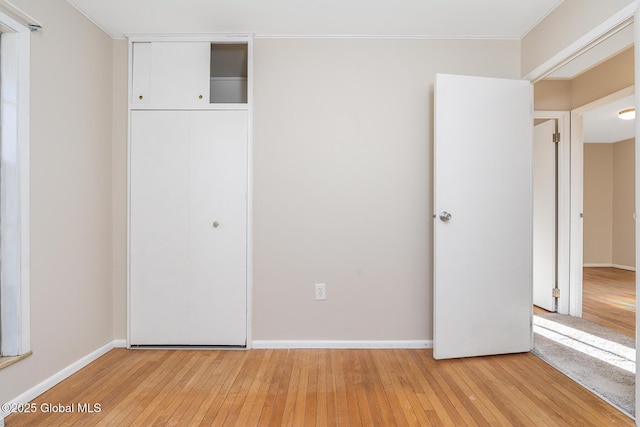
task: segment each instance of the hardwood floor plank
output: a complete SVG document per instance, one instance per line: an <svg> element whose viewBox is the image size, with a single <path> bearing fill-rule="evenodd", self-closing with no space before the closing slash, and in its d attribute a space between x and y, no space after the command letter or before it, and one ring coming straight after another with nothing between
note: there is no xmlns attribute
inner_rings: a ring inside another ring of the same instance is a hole
<svg viewBox="0 0 640 427"><path fill-rule="evenodd" d="M298 397L301 373L302 358L303 352L296 350L290 350L292 362L290 379L288 384L283 384L283 386L287 388L283 390L285 398L283 404L278 406L282 408L282 420L280 424L286 426L292 425L295 413L295 409L296 401Z"/></svg>
<svg viewBox="0 0 640 427"><path fill-rule="evenodd" d="M306 396L305 408L303 425L315 425L317 417L318 403L318 399L319 365L319 350L315 350L310 352L309 356L308 369L307 389Z"/></svg>
<svg viewBox="0 0 640 427"><path fill-rule="evenodd" d="M321 426L326 426L330 425L329 418L329 407L328 374L328 350L321 350L318 352L317 363L317 377L316 400L316 418L313 424Z"/></svg>
<svg viewBox="0 0 640 427"><path fill-rule="evenodd" d="M500 411L506 418L510 425L547 425L553 421L538 410L536 405L522 391L516 382L512 382L507 389L507 399L503 399L504 392L497 392L496 387L505 382L506 378L500 364L496 362L483 364L477 368L489 381L492 386L487 388L487 396L491 401L496 400L501 402ZM505 360L513 355L504 355ZM494 360L492 356L488 356L488 360Z"/></svg>
<svg viewBox="0 0 640 427"><path fill-rule="evenodd" d="M157 398L157 394L153 390L158 386L168 381L173 372L176 372L180 365L174 357L180 356L178 353L170 354L165 363L158 361L148 368L154 368L142 373L138 378L130 378L133 389L131 390L124 388L115 399L111 400L107 405L114 404L122 405L123 409L120 414L114 413L108 413L97 425L103 426L120 425L136 425L135 421L144 409L152 405ZM167 370L167 376L161 375L163 370ZM176 371L170 369L171 365L175 367ZM142 424L141 420L137 424Z"/></svg>
<svg viewBox="0 0 640 427"><path fill-rule="evenodd" d="M81 402L100 403L103 409L96 413L53 413L13 414L5 419L6 426L143 426L164 425L191 426L232 425L255 426L306 425L329 426L370 425L374 426L417 425L458 426L507 425L530 426L600 426L607 425L634 426L632 420L531 354L521 354L438 361L434 360L431 350L261 350L235 351L197 350L189 351L115 349L35 399L35 406L50 404L71 405Z"/></svg>
<svg viewBox="0 0 640 427"><path fill-rule="evenodd" d="M247 360L238 376L236 381L232 386L219 411L221 415L216 418L225 426L234 426L239 418L247 399L252 400L252 397L249 396L249 391L252 385L256 380L260 366L260 353L256 352L248 352ZM251 404L249 401L248 408Z"/></svg>
<svg viewBox="0 0 640 427"><path fill-rule="evenodd" d="M153 362L154 369L150 371L148 377L144 378L140 378L140 383L132 382L133 389L121 392L112 399L107 398L105 405L124 405L124 411L106 413L104 418L96 425L100 426L121 425L126 424L126 419L133 424L135 424L134 420L140 418L144 419L152 413L159 403L161 397L168 393L167 386L175 375L181 370L181 365L174 362L181 357L177 352L173 351L159 353L161 358L155 358L154 350L148 350L148 355ZM147 350L141 350L139 356L143 356Z"/></svg>
<svg viewBox="0 0 640 427"><path fill-rule="evenodd" d="M269 385L270 375L269 368L274 365L271 358L273 354L273 350L259 350L253 352L258 364L257 369L250 382L250 386L246 392L246 397L243 404L239 408L240 411L235 419L236 425L258 425L259 418L266 394L266 389L265 385Z"/></svg>
<svg viewBox="0 0 640 427"><path fill-rule="evenodd" d="M389 360L395 364L395 369L398 374L399 382L403 392L403 396L406 401L405 408L405 417L410 424L416 422L420 425L429 426L433 425L424 409L425 400L420 388L414 388L414 384L411 377L407 375L402 355L404 350L395 350L389 353Z"/></svg>
<svg viewBox="0 0 640 427"><path fill-rule="evenodd" d="M256 401L251 411L252 416L249 420L258 420L258 425L263 426L271 425L271 418L273 414L275 404L281 380L284 374L284 370L285 362L290 352L284 351L275 351L269 364L269 369L265 377L265 381L260 387L260 397ZM262 407L259 406L262 400Z"/></svg>
<svg viewBox="0 0 640 427"><path fill-rule="evenodd" d="M180 419L192 425L199 425L203 423L211 406L217 397L220 390L219 384L224 384L231 374L234 366L223 360L219 355L209 354L208 356L212 358L210 363L203 362L210 366L210 373L206 382L200 383L202 388L199 388L197 397L189 406L190 412L185 412Z"/></svg>
<svg viewBox="0 0 640 427"><path fill-rule="evenodd" d="M448 417L450 418L453 425L474 425L475 422L460 400L455 394L447 380L448 375L446 371L448 365L455 361L449 360L437 361L431 366L438 367L438 369L431 369L429 372L431 378L430 382L435 392L435 396L443 407ZM430 363L430 360L426 360L425 353L423 353L423 363ZM445 417L444 412L441 417Z"/></svg>
<svg viewBox="0 0 640 427"><path fill-rule="evenodd" d="M293 416L289 425L295 426L304 425L305 413L307 410L307 397L306 395L309 391L308 387L309 379L309 362L311 354L316 350L309 351L297 351L297 356L299 359L299 375L298 392L293 400L294 406Z"/></svg>
<svg viewBox="0 0 640 427"><path fill-rule="evenodd" d="M382 391L385 395L389 404L390 410L394 415L395 421L399 426L408 426L409 422L406 417L401 400L404 400L404 392L399 393L396 388L398 383L395 380L397 374L389 360L389 350L380 350L373 355L380 378L383 389Z"/></svg>
<svg viewBox="0 0 640 427"><path fill-rule="evenodd" d="M292 373L292 352L289 350L282 350L282 363L277 377L272 383L265 401L266 405L261 414L259 425L264 426L277 426L282 425L283 412L284 408L284 403L287 397L288 387Z"/></svg>
<svg viewBox="0 0 640 427"><path fill-rule="evenodd" d="M474 420L480 425L504 425L508 424L506 419L502 415L497 407L487 394L485 389L486 385L482 380L474 381L475 371L470 369L468 363L456 364L451 365L451 375L458 377L461 381L458 382L459 392L468 397L468 404L464 404Z"/></svg>
<svg viewBox="0 0 640 427"><path fill-rule="evenodd" d="M220 411L220 409L225 401L233 384L235 384L243 365L247 358L247 352L239 351L230 351L228 357L230 361L229 368L224 374L224 379L216 383L211 390L211 399L207 400L206 411L200 422L200 426L221 425L226 414Z"/></svg>
<svg viewBox="0 0 640 427"><path fill-rule="evenodd" d="M334 386L336 395L335 402L337 424L341 426L344 425L351 425L351 421L348 401L347 396L347 387L345 381L345 377L343 369L344 365L343 357L344 353L340 351L331 353L333 379L335 380Z"/></svg>
<svg viewBox="0 0 640 427"><path fill-rule="evenodd" d="M215 359L208 363L203 359L202 361L203 371L190 385L190 393L185 398L189 403L184 410L180 417L175 417L176 425L190 425L199 412L203 405L209 395L210 386L219 375L221 370L224 365L221 362L221 355L214 355ZM205 358L211 356L204 353L201 357Z"/></svg>
<svg viewBox="0 0 640 427"><path fill-rule="evenodd" d="M171 408L171 403L176 397L176 390L181 390L184 385L196 369L196 358L193 357L194 353L182 356L177 351L173 351L172 359L175 363L172 368L172 375L165 380L157 383L162 386L153 398L149 399L149 403L138 418L134 421L134 425L138 419L141 424L147 425L162 424L162 418L167 418L166 413L168 407Z"/></svg>
<svg viewBox="0 0 640 427"><path fill-rule="evenodd" d="M599 268L583 268L583 318L633 338L635 338L635 317L636 291L635 284L636 272L614 268Z"/></svg>
<svg viewBox="0 0 640 427"><path fill-rule="evenodd" d="M387 398L383 392L383 386L381 378L380 371L376 365L372 352L358 352L362 360L361 364L367 372L376 372L369 377L370 383L367 383L365 390L368 402L372 412L372 417L374 421L374 425L387 426L393 426L397 425L391 407Z"/></svg>
<svg viewBox="0 0 640 427"><path fill-rule="evenodd" d="M423 406L429 420L434 426L449 425L453 425L455 421L451 418L450 411L444 406L449 406L450 402L446 398L443 404L443 401L438 393L439 388L433 376L437 362L431 357L424 357L427 352L421 352L411 351L409 353L414 363L407 366L411 369L411 375L417 379L427 401Z"/></svg>
<svg viewBox="0 0 640 427"><path fill-rule="evenodd" d="M345 382L347 395L347 401L349 405L349 411L352 424L361 425L371 425L371 421L367 406L366 397L363 397L362 388L363 382L359 364L354 350L346 350L343 368L343 374L345 378Z"/></svg>

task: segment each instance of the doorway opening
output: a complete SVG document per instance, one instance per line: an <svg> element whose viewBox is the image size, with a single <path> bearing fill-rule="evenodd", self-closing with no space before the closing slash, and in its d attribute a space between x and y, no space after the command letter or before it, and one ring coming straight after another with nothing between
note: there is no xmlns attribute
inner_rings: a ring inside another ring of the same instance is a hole
<svg viewBox="0 0 640 427"><path fill-rule="evenodd" d="M583 246L582 317L635 339L635 272L636 268L635 211L635 120L620 120L619 111L635 108L633 91L631 87L588 105L577 111L582 114L583 130Z"/></svg>
<svg viewBox="0 0 640 427"><path fill-rule="evenodd" d="M634 185L635 163L635 124L629 126L628 135L613 132L622 122L617 116L618 111L633 106L634 79L633 56L633 25L612 36L611 46L619 46L586 67L562 69L536 84L536 109L540 110L535 117L550 119L561 112L570 116L570 126L558 146L557 191L557 227L556 286L554 290L559 295L555 306L546 306L534 300L534 330L536 334L534 352L544 352L550 340L565 346L578 354L584 349L601 351L606 361L584 369L588 361L599 356L589 355L576 372L559 369L630 414L634 414L635 380L635 228L635 189ZM609 374L620 367L612 368L614 359L621 362L627 372L613 379ZM608 382L610 388L618 388L616 397L608 396L609 388L587 383L600 376L597 383ZM564 332L557 332L566 329L577 330L578 340ZM565 214L559 213L563 202L569 207ZM562 159L563 148L569 150L569 157ZM562 194L564 184L569 186L569 194ZM620 352L610 351L618 346L624 350ZM601 349L593 342L605 342ZM610 122L600 122L601 118L608 118ZM534 236L545 229L534 230ZM553 360L546 360L557 367ZM565 356L555 355L560 360ZM566 242L568 246L560 249Z"/></svg>

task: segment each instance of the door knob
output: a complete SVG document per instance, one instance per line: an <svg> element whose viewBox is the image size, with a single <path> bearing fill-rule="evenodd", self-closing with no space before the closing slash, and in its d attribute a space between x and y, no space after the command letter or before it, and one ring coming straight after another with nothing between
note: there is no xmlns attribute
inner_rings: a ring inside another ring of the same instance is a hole
<svg viewBox="0 0 640 427"><path fill-rule="evenodd" d="M215 221L213 223L213 227L215 228L219 227L220 223L219 225L219 222Z"/></svg>
<svg viewBox="0 0 640 427"><path fill-rule="evenodd" d="M444 211L439 214L439 216L440 220L444 222L451 220L452 216L451 214L445 211Z"/></svg>

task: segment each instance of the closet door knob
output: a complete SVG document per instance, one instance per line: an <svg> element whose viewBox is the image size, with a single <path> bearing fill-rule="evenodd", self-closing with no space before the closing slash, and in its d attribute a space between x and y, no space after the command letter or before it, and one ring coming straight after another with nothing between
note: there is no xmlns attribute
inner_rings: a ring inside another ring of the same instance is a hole
<svg viewBox="0 0 640 427"><path fill-rule="evenodd" d="M139 98L141 101L143 99L143 95L139 95L138 99Z"/></svg>
<svg viewBox="0 0 640 427"><path fill-rule="evenodd" d="M451 220L452 216L451 214L445 211L444 211L439 214L439 216L440 220L444 222Z"/></svg>
<svg viewBox="0 0 640 427"><path fill-rule="evenodd" d="M203 99L203 95L199 95L198 99L199 97L199 99Z"/></svg>
<svg viewBox="0 0 640 427"><path fill-rule="evenodd" d="M220 224L218 223L220 222L214 221L213 223L213 227L216 228L218 228Z"/></svg>

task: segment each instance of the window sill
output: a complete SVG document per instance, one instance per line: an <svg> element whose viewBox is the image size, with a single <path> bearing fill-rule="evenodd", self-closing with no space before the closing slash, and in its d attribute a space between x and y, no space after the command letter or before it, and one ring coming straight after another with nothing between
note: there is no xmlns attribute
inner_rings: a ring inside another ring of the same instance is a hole
<svg viewBox="0 0 640 427"><path fill-rule="evenodd" d="M6 368L7 367L15 363L32 355L32 351L28 352L18 356L12 357L0 357L0 369Z"/></svg>

